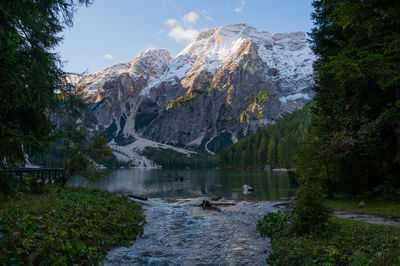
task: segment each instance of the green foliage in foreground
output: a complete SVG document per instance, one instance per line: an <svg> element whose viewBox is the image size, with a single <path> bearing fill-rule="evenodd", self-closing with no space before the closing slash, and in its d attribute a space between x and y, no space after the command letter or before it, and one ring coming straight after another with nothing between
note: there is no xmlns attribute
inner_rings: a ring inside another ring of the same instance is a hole
<svg viewBox="0 0 400 266"><path fill-rule="evenodd" d="M311 233L304 235L289 234L288 228L290 225L288 217L284 214L280 213L270 213L258 222L257 227L262 235L270 237L272 244L272 251L267 261L269 264L278 265L384 265L400 265L400 228L389 226L374 225L345 219L331 218L325 230L320 233Z"/></svg>
<svg viewBox="0 0 400 266"><path fill-rule="evenodd" d="M322 193L321 187L317 183L307 182L298 189L295 202L295 206L293 210L293 221L292 225L294 230L301 233L305 232L309 232L321 230L324 230L325 224L331 215L331 209L326 206L324 197Z"/></svg>
<svg viewBox="0 0 400 266"><path fill-rule="evenodd" d="M312 115L311 112L311 104L308 104L300 110L296 111L291 114L287 115L275 124L260 130L256 133L249 136L228 147L221 152L218 159L218 167L226 169L258 169L263 168L266 164L270 164L274 168L279 167L292 168L294 165L293 159L297 153L298 150L302 147L310 132Z"/></svg>
<svg viewBox="0 0 400 266"><path fill-rule="evenodd" d="M63 189L57 186L45 186L43 194L19 193L8 200L0 203L0 265L23 264L63 265L82 264L95 264L104 259L107 251L114 247L121 246L129 246L138 234L142 234L145 220L139 205L125 197L119 197L112 193L96 190L74 189Z"/></svg>
<svg viewBox="0 0 400 266"><path fill-rule="evenodd" d="M162 166L163 168L172 169L183 169L188 167L192 169L207 168L213 168L217 166L217 162L216 157L208 154L202 153L191 153L190 157L186 155L176 151L168 149L159 149L148 147L140 154L145 156L157 164Z"/></svg>
<svg viewBox="0 0 400 266"><path fill-rule="evenodd" d="M272 237L277 233L284 235L296 234L300 235L311 232L316 233L324 231L328 225L328 220L331 216L332 210L326 205L325 200L320 187L317 183L313 183L309 182L302 185L298 190L296 195L295 206L288 214L282 214L281 212L275 213L269 213L262 219L258 221L257 227L263 237Z"/></svg>

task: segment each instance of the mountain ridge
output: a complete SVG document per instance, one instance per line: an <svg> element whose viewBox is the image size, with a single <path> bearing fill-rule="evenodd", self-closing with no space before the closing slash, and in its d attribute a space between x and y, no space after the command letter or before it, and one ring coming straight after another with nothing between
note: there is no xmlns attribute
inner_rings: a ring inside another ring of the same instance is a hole
<svg viewBox="0 0 400 266"><path fill-rule="evenodd" d="M313 96L313 75L312 65L316 57L307 45L304 32L298 32L271 34L265 31L258 31L253 27L243 23L227 25L201 32L196 39L173 58L166 49L149 49L139 54L129 61L116 64L81 78L71 77L77 87L91 99L90 108L97 119L96 127L109 133L111 143L115 143L117 137L127 143L135 142L135 137L149 139L157 142L194 148L204 146L204 150L211 152L206 146L211 142L220 141L228 143L229 134L231 143L246 135L270 124L284 115L306 104ZM222 134L224 139L218 139Z"/></svg>

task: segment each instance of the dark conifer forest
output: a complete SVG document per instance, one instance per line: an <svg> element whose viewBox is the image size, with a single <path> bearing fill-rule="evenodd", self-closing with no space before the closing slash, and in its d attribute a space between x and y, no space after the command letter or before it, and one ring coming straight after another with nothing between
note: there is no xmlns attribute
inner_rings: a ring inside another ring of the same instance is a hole
<svg viewBox="0 0 400 266"><path fill-rule="evenodd" d="M291 168L295 165L294 158L298 151L304 144L307 139L310 132L312 115L311 110L311 103L304 107L304 108L286 116L280 120L275 124L260 130L256 133L237 142L221 152L219 156L218 166L227 169L263 169L267 164L274 168Z"/></svg>

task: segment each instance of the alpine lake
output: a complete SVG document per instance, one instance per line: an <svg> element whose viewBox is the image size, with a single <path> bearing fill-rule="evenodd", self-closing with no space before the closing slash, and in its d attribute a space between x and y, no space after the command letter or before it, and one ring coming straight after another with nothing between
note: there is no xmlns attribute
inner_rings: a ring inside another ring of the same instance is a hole
<svg viewBox="0 0 400 266"><path fill-rule="evenodd" d="M94 187L104 190L125 194L132 194L137 196L153 198L163 198L167 199L174 198L217 197L228 199L258 201L277 201L286 200L294 195L296 191L296 182L290 178L285 171L265 171L202 169L172 170L165 169L132 168L130 169L122 169L112 170L108 176L92 185L89 185L85 179L78 177L72 177L68 184L73 187ZM244 193L243 188L245 184L253 188L254 192Z"/></svg>

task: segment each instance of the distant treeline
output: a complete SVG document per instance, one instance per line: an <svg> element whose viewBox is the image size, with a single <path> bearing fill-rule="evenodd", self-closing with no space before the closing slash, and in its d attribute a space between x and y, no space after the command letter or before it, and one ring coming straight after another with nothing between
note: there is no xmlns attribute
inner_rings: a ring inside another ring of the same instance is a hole
<svg viewBox="0 0 400 266"><path fill-rule="evenodd" d="M290 168L294 166L293 160L299 149L304 143L310 133L312 116L310 104L307 104L304 108L286 116L281 119L275 124L260 130L256 133L245 138L225 149L220 153L218 161L218 167L226 169L258 169L263 168L268 164L275 168L281 167Z"/></svg>
<svg viewBox="0 0 400 266"><path fill-rule="evenodd" d="M213 168L217 166L217 158L213 155L202 153L194 153L189 156L173 150L169 149L159 149L148 147L140 153L150 159L157 164L162 166L163 168L172 169L182 169L189 168L193 169L198 168Z"/></svg>

